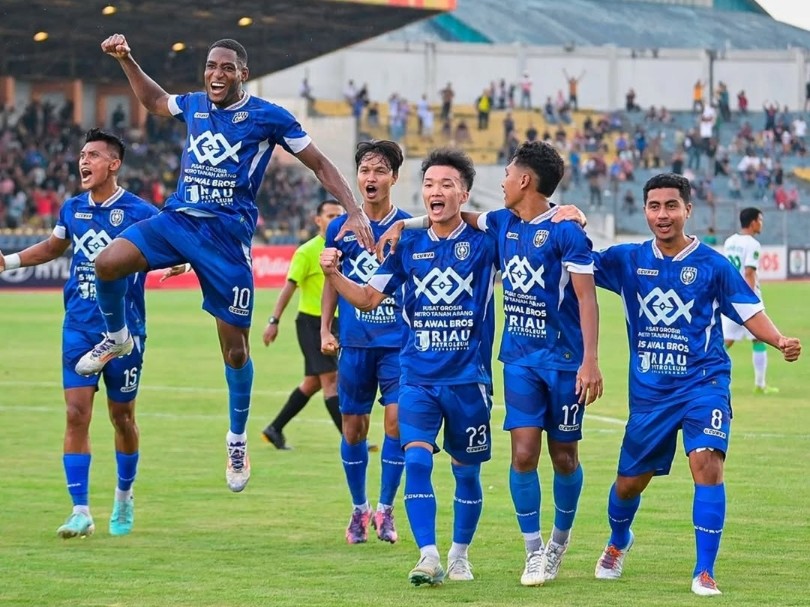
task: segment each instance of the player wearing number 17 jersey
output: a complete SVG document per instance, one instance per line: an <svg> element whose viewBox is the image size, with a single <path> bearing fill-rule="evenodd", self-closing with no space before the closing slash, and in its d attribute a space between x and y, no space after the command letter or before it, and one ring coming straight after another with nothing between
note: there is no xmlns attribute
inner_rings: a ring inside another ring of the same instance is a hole
<svg viewBox="0 0 810 607"><path fill-rule="evenodd" d="M292 114L283 108L247 93L242 86L249 76L247 51L236 40L220 39L209 48L204 71L205 91L172 96L145 74L132 57L128 43L123 35L115 34L102 42L102 50L118 60L141 104L152 113L181 120L187 125L187 136L181 160L177 191L168 198L163 211L156 217L132 227L114 241L95 261L98 301L107 329L105 338L79 360L75 371L86 376L100 372L107 362L132 350L133 343L123 310L126 277L132 273L189 263L196 273L203 291L203 308L215 317L228 392L230 424L226 438L227 460L225 476L230 491L242 492L250 477L246 432L253 379L253 365L249 355L249 333L254 300L254 289L250 246L257 220L255 198L273 150L278 145L294 155L316 175L323 185L352 215L347 224L369 248L374 239L343 175L317 148Z"/></svg>
<svg viewBox="0 0 810 607"><path fill-rule="evenodd" d="M786 361L795 361L800 355L799 339L784 337L765 314L761 301L726 258L683 231L691 209L689 180L671 173L653 177L644 186L644 208L647 221L656 238L640 244L616 245L594 255L597 285L619 294L624 304L630 353L629 372L629 415L619 458L617 479L609 491L608 513L611 535L594 573L599 580L620 578L625 558L635 539L630 528L643 492L654 476L669 474L679 430L683 430L683 443L694 482L693 511L697 558L692 577L692 592L704 596L720 594L714 579L714 567L724 523L726 499L723 472L731 428L730 383L730 363L724 346L720 322L721 313L747 328L758 339L781 350Z"/></svg>
<svg viewBox="0 0 810 607"><path fill-rule="evenodd" d="M400 355L399 424L400 440L405 452L405 508L421 557L408 576L412 584L440 584L445 579L436 543L436 500L432 483L433 454L439 450L436 436L444 423L444 447L452 458L452 470L456 481L453 540L448 559L448 577L452 580L473 580L467 552L482 512L480 464L490 458L490 415L491 351L494 335L493 296L496 255L487 235L467 227L460 218L461 205L468 200L475 173L471 160L462 151L437 149L422 163L422 195L432 226L428 231L411 232L387 258L366 285L359 285L338 272L339 250L327 247L320 258L325 274L338 293L362 311L375 310L387 298L401 292L403 316L408 327Z"/></svg>
<svg viewBox="0 0 810 607"><path fill-rule="evenodd" d="M724 242L724 254L740 273L752 289L761 297L758 274L761 252L761 246L755 237L762 231L763 221L763 214L758 208L750 207L742 210L739 216L741 228L740 232L732 235ZM757 340L742 326L723 316L722 325L726 348L730 348L736 341L753 340L752 359L755 377L754 393L759 394L769 394L778 393L778 388L766 385L767 353L767 345Z"/></svg>

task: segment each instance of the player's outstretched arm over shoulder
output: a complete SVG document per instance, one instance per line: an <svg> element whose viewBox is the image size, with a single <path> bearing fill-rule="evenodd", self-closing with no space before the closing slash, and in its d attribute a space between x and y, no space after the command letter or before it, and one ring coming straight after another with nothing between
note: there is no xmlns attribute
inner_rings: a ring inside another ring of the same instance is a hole
<svg viewBox="0 0 810 607"><path fill-rule="evenodd" d="M745 322L744 326L753 334L755 338L772 346L778 349L782 352L784 359L788 362L793 362L799 359L801 351L800 339L782 335L781 333L764 311L760 311Z"/></svg>
<svg viewBox="0 0 810 607"><path fill-rule="evenodd" d="M129 81L132 89L143 106L151 113L167 117L172 115L169 109L169 94L150 77L146 74L132 57L130 48L123 34L114 34L101 42L101 48L103 52L117 59Z"/></svg>
<svg viewBox="0 0 810 607"><path fill-rule="evenodd" d="M262 339L265 346L269 346L270 343L275 341L278 334L279 326L282 316L298 285L295 281L288 279L280 293L273 312L264 330Z"/></svg>
<svg viewBox="0 0 810 607"><path fill-rule="evenodd" d="M375 248L378 261L382 262L386 256L394 253L402 235L403 230L426 229L430 226L430 221L427 215L423 215L406 219L401 219L393 223L381 236L378 240Z"/></svg>
<svg viewBox="0 0 810 607"><path fill-rule="evenodd" d="M336 236L336 240L341 240L347 233L352 232L356 235L358 241L367 251L373 251L375 245L374 238L369 221L362 208L355 199L348 182L332 161L323 154L314 143L310 144L295 156L313 172L322 185L346 210L349 216Z"/></svg>
<svg viewBox="0 0 810 607"><path fill-rule="evenodd" d="M576 391L580 403L588 406L603 395L603 378L598 363L598 342L599 314L593 274L571 273L571 281L579 304L580 322L583 339L584 350L582 363L577 373Z"/></svg>
<svg viewBox="0 0 810 607"><path fill-rule="evenodd" d="M323 288L321 302L321 350L323 354L330 355L337 355L339 347L339 343L332 331L332 326L335 313L337 306L337 292L334 286L328 281L326 281Z"/></svg>
<svg viewBox="0 0 810 607"><path fill-rule="evenodd" d="M587 223L587 218L583 211L581 211L576 205L560 205L551 220L554 223L558 223L564 221L574 221L580 224L581 227L586 227Z"/></svg>
<svg viewBox="0 0 810 607"><path fill-rule="evenodd" d="M340 258L342 254L337 248L327 247L320 253L320 265L328 282L334 287L336 291L355 307L362 311L369 311L378 307L387 296L368 285L360 285L346 278L340 271Z"/></svg>
<svg viewBox="0 0 810 607"><path fill-rule="evenodd" d="M39 265L55 259L59 257L69 248L71 240L65 239L61 239L51 234L49 238L25 249L21 252L4 256L0 250L0 272L16 269L22 267L27 267Z"/></svg>

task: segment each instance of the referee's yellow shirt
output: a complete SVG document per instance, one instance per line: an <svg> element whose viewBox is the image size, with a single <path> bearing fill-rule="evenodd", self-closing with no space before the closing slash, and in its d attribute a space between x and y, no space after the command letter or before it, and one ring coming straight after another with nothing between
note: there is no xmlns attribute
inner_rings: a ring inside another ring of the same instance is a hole
<svg viewBox="0 0 810 607"><path fill-rule="evenodd" d="M296 283L300 290L298 312L314 316L321 316L321 299L325 278L319 262L320 254L325 247L325 239L319 234L298 247L293 255L286 279Z"/></svg>

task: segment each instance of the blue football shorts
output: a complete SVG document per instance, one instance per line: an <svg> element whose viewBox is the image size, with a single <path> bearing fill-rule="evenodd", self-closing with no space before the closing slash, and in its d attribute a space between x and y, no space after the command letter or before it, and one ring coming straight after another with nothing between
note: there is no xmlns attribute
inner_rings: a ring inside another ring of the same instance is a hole
<svg viewBox="0 0 810 607"><path fill-rule="evenodd" d="M400 383L398 417L401 443L403 447L412 442L423 442L433 445L434 454L440 450L436 442L439 431L444 423L444 449L458 462L467 465L488 461L491 457L491 435L490 420L491 400L486 384L475 384L425 386Z"/></svg>
<svg viewBox="0 0 810 607"><path fill-rule="evenodd" d="M378 387L381 395L379 402L384 405L398 403L400 375L399 348L371 348L341 347L338 360L338 390L341 413L349 415L367 415L371 413Z"/></svg>
<svg viewBox="0 0 810 607"><path fill-rule="evenodd" d="M203 293L203 308L213 316L231 325L245 328L250 326L254 301L254 286L250 245L233 236L224 222L217 218L201 218L177 211L164 211L155 216L137 223L125 230L121 236L134 244L147 260L150 269L162 269L189 262L196 273Z"/></svg>
<svg viewBox="0 0 810 607"><path fill-rule="evenodd" d="M504 394L506 413L504 423L504 430L526 427L540 428L544 430L549 438L559 442L574 442L582 439L582 424L585 412L585 406L578 403L576 392L576 372L547 369L538 369L504 363Z"/></svg>
<svg viewBox="0 0 810 607"><path fill-rule="evenodd" d="M669 474L676 449L678 431L682 429L684 450L687 455L696 449L707 448L727 453L729 442L732 413L729 395L707 394L688 401L661 406L649 411L635 412L631 409L619 457L618 474L622 476L636 476L654 471L657 476Z"/></svg>
<svg viewBox="0 0 810 607"><path fill-rule="evenodd" d="M120 403L128 403L136 399L142 370L146 337L133 335L134 345L132 352L126 356L113 359L106 364L100 374L89 376L83 376L75 373L75 367L81 357L93 348L103 336L96 333L67 329L63 331L62 350L62 372L64 389L93 386L98 390L99 380L103 377L108 399Z"/></svg>

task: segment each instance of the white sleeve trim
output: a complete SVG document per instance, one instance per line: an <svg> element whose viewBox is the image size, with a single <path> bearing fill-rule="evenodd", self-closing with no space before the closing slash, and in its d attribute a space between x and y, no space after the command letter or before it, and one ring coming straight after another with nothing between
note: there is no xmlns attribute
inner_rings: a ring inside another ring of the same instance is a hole
<svg viewBox="0 0 810 607"><path fill-rule="evenodd" d="M488 231L487 220L488 212L483 212L478 216L477 221L477 226L479 230L484 232Z"/></svg>
<svg viewBox="0 0 810 607"><path fill-rule="evenodd" d="M391 274L379 274L379 273L372 276L369 280L367 284L370 287L383 294L387 294L385 290L393 275Z"/></svg>
<svg viewBox="0 0 810 607"><path fill-rule="evenodd" d="M761 301L756 303L736 303L732 302L733 307L744 323L746 322L759 312L764 311L764 305Z"/></svg>
<svg viewBox="0 0 810 607"><path fill-rule="evenodd" d="M292 151L294 154L298 154L305 149L312 143L312 139L308 134L303 137L295 138L289 138L285 137L284 140L287 145Z"/></svg>
<svg viewBox="0 0 810 607"><path fill-rule="evenodd" d="M66 240L66 231L65 226L57 224L53 229L53 236L61 240Z"/></svg>
<svg viewBox="0 0 810 607"><path fill-rule="evenodd" d="M182 111L177 103L177 99L178 95L170 95L168 101L168 108L172 115L176 116L182 113Z"/></svg>
<svg viewBox="0 0 810 607"><path fill-rule="evenodd" d="M595 270L593 261L589 264L584 265L580 264L576 264L572 262L563 261L563 266L569 273L578 274L586 274L593 275Z"/></svg>

